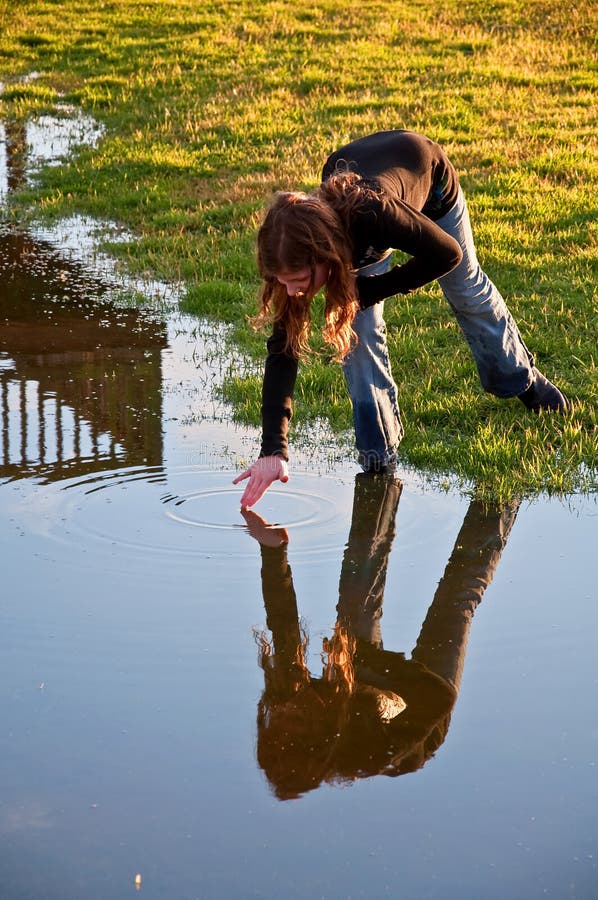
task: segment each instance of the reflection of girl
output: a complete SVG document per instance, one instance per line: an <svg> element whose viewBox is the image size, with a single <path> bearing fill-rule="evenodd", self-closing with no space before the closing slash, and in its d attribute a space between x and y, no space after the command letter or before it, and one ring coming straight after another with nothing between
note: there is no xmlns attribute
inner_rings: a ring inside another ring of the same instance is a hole
<svg viewBox="0 0 598 900"><path fill-rule="evenodd" d="M265 688L258 705L257 726L257 759L279 799L291 799L317 787L323 782L344 783L379 774L396 775L419 769L444 739L457 692L424 667L402 658L402 654L386 652L380 649L371 654L337 623L331 638L323 641L323 671L321 677L311 676L304 665L302 677L287 667L279 668L280 661L264 634L258 636L260 663L265 673Z"/></svg>
<svg viewBox="0 0 598 900"><path fill-rule="evenodd" d="M274 480L288 480L287 427L291 414L298 359L307 348L311 300L322 287L326 292L324 337L342 364L352 402L356 442L364 470L378 469L392 464L403 433L395 386L389 363L383 314L383 300L396 294L408 294L437 279L472 351L484 389L502 398L518 396L529 410L564 410L567 404L561 392L539 372L500 293L478 264L465 201L455 169L441 148L424 136L403 130L377 133L355 141L333 153L324 166L321 186L311 194L289 192L277 194L258 235L258 261L263 283L259 318L273 321L274 329L269 340L263 387L263 434L260 458L235 480L250 479L241 500L243 507L254 504ZM405 251L411 258L391 269L390 249Z"/></svg>
<svg viewBox="0 0 598 900"><path fill-rule="evenodd" d="M277 540L277 529L269 529L269 547L262 543L262 586L271 640L263 633L258 634L259 658L266 684L258 707L258 761L279 799L294 798L324 782L346 782L376 774L397 775L419 769L444 741L459 688L470 624L474 611L493 575L517 511L516 503L493 512L472 501L453 551L425 620L411 658L383 648L380 627L386 570L401 487L392 479L361 475L356 478L352 525L341 572L337 621L331 638L324 641L322 676L311 675L306 664L307 636L300 623L290 569L286 555L286 532ZM255 513L244 511L252 535L265 537L263 522Z"/></svg>

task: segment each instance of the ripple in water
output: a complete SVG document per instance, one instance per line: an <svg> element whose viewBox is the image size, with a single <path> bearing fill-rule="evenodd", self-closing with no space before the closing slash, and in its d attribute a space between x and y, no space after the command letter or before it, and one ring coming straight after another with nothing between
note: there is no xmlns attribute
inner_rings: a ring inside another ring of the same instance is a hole
<svg viewBox="0 0 598 900"><path fill-rule="evenodd" d="M270 524L292 529L308 525L320 529L333 522L337 512L336 504L332 499L307 491L283 490L272 487L256 511ZM231 523L234 514L232 508L238 517L239 489L221 488L197 491L183 496L164 497L164 502L174 504L174 509L167 510L167 515L176 522L197 527L228 529L240 527L238 521Z"/></svg>
<svg viewBox="0 0 598 900"><path fill-rule="evenodd" d="M205 558L258 557L259 550L242 517L239 504L243 486L232 486L233 472L208 471L193 467L173 469L156 467L115 471L83 480L64 481L42 487L24 501L20 511L28 533L43 539L40 549L41 556L60 561L67 555L70 564L107 566L113 571L156 571L166 569L172 562L193 564ZM353 482L344 483L332 477L294 474L292 488L272 487L253 510L267 523L288 529L289 553L320 557L329 553L338 558L346 541L350 524Z"/></svg>

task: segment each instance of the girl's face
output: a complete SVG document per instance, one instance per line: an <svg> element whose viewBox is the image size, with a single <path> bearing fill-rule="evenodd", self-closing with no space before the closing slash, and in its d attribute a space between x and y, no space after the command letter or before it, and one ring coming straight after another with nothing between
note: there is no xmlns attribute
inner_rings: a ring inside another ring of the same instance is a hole
<svg viewBox="0 0 598 900"><path fill-rule="evenodd" d="M281 284L285 286L288 296L293 297L300 295L305 296L306 299L311 300L320 289L326 284L329 274L328 266L322 263L316 265L312 282L312 270L308 267L297 271L289 272L282 272L277 274L277 281Z"/></svg>

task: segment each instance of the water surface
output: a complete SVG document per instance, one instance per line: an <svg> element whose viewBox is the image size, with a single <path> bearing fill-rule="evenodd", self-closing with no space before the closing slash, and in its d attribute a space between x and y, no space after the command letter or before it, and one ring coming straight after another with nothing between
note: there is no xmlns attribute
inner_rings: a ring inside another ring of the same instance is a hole
<svg viewBox="0 0 598 900"><path fill-rule="evenodd" d="M597 512L593 498L543 501L486 509L455 493L438 493L407 471L395 479L361 477L353 462L326 450L296 455L290 483L273 488L253 511L242 516L232 479L258 444L256 431L236 426L212 390L227 363L220 330L206 323L123 307L99 273L37 234L5 231L0 240L0 541L3 574L0 607L0 895L7 900L119 900L137 893L147 898L473 898L590 898L596 896L597 773L595 548Z"/></svg>

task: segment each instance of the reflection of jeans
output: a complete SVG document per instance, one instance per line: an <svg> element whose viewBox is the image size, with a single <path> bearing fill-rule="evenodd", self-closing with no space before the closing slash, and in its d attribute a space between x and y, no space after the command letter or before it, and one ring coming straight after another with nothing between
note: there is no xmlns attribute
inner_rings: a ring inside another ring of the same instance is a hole
<svg viewBox="0 0 598 900"><path fill-rule="evenodd" d="M470 347L484 390L502 398L517 396L531 384L531 369L534 362L500 293L480 267L477 258L465 199L460 189L456 204L436 224L458 241L463 252L463 259L455 269L438 280ZM403 432L397 400L397 389L391 373L386 342L386 330L383 316L384 304L380 302L358 313L353 324L359 340L357 345L345 359L343 368L352 403L356 443L363 467L392 462ZM389 269L391 256L358 271L360 275L377 275Z"/></svg>
<svg viewBox="0 0 598 900"><path fill-rule="evenodd" d="M382 649L382 640L380 622L388 562L394 538L398 505L403 485L394 478L376 478L360 473L355 480L351 527L343 558L339 584L339 601L337 607L338 622L357 638Z"/></svg>

